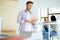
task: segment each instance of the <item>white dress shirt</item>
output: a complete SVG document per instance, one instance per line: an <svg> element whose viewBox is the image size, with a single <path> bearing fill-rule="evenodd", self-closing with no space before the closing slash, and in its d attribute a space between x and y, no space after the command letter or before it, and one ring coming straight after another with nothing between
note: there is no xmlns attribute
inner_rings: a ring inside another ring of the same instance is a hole
<svg viewBox="0 0 60 40"><path fill-rule="evenodd" d="M26 27L25 25L25 31L30 32L33 30L33 26L32 23L28 22L25 23ZM30 12L27 11L27 13L26 20L30 20L32 17L30 13Z"/></svg>

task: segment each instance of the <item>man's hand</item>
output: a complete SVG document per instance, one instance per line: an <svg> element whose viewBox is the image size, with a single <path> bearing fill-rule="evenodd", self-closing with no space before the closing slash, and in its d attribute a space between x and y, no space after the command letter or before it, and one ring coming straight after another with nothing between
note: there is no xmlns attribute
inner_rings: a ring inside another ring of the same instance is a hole
<svg viewBox="0 0 60 40"><path fill-rule="evenodd" d="M34 16L31 20L33 21L30 23L35 24L38 19L35 17Z"/></svg>
<svg viewBox="0 0 60 40"><path fill-rule="evenodd" d="M31 20L34 22L36 22L38 19L35 17L34 16Z"/></svg>
<svg viewBox="0 0 60 40"><path fill-rule="evenodd" d="M34 17L29 20L25 20L25 22L29 22L33 24L35 24L38 19L35 17Z"/></svg>
<svg viewBox="0 0 60 40"><path fill-rule="evenodd" d="M25 22L30 22L31 24L32 20L25 20Z"/></svg>

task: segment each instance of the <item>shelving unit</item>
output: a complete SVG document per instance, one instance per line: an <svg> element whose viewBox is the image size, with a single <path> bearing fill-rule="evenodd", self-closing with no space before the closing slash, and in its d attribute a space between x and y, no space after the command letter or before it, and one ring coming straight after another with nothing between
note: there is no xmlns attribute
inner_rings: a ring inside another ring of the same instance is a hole
<svg viewBox="0 0 60 40"><path fill-rule="evenodd" d="M56 29L59 29L60 23L56 22L56 23L51 22L49 18L50 18L51 15L57 15L55 16L60 15L59 10L57 13L57 10L54 14L53 11L54 11L53 9L51 13L50 14L50 10L51 9L47 8L47 16L43 16L43 18L41 15L41 22L42 20L42 19L47 18L48 18L48 25L49 29L48 27L49 31L48 33L49 39L50 40L59 40L60 38L59 34L60 36L60 30L57 30L57 36L54 36L50 37L51 33L50 35L51 32L50 30L51 28L51 24L56 24L57 25ZM42 13L41 11L40 16Z"/></svg>

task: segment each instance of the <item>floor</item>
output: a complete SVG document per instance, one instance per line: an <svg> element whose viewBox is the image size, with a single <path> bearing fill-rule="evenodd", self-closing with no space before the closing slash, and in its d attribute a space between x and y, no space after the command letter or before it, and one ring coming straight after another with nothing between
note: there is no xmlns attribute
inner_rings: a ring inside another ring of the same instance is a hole
<svg viewBox="0 0 60 40"><path fill-rule="evenodd" d="M0 34L0 39L3 40L40 40L41 39L42 40L42 34L38 32L35 32L31 34L31 37L25 38L26 37L16 36L17 35L13 36L8 35L4 34L6 35L3 34ZM27 35L26 33L25 35Z"/></svg>

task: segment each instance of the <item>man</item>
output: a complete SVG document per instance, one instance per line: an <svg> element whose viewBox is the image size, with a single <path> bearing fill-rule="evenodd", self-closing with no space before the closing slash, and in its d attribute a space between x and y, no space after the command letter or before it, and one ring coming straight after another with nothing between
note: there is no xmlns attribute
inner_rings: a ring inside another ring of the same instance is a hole
<svg viewBox="0 0 60 40"><path fill-rule="evenodd" d="M27 1L26 4L26 9L20 12L18 16L18 20L17 21L19 25L20 23L20 29L19 27L20 35L21 36L27 37L30 36L33 30L33 23L34 25L37 20L37 18L33 16L32 12L30 11L32 7L33 3L32 1Z"/></svg>

